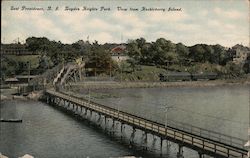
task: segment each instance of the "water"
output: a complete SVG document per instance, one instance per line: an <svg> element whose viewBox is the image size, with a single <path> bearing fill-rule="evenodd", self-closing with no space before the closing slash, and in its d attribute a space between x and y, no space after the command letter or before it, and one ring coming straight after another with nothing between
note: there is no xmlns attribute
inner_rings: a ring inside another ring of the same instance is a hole
<svg viewBox="0 0 250 158"><path fill-rule="evenodd" d="M169 125L181 122L205 129L210 130L246 140L248 140L247 133L249 118L249 94L247 86L221 86L217 87L173 88L151 88L147 89L143 88L131 89L121 89L97 91L92 91L93 96L97 96L93 100L111 107L124 111L165 124L166 120ZM110 97L99 97L104 94ZM167 111L167 117L166 114L166 107L170 107Z"/></svg>
<svg viewBox="0 0 250 158"><path fill-rule="evenodd" d="M130 149L116 141L114 141L101 132L94 129L85 124L81 121L75 119L72 115L68 115L52 107L40 102L28 101L14 101L3 102L1 108L1 118L22 118L24 123L0 123L0 152L12 158L22 156L27 153L36 157L56 158L63 157L95 157L99 158L106 157L115 157L129 155L135 155L134 151Z"/></svg>
<svg viewBox="0 0 250 158"><path fill-rule="evenodd" d="M46 157L50 158L65 157L77 157L104 158L130 155L141 156L146 158L159 157L159 139L157 138L154 145L152 135L148 136L148 142L149 152L143 151L139 148L129 148L125 142L128 141L131 133L131 128L127 127L124 134L125 139L122 141L115 140L109 136L102 130L90 125L85 121L78 119L74 116L40 102L30 101L5 101L1 103L1 118L22 118L24 123L0 123L0 152L10 157L16 157L21 156L27 153L37 157ZM132 113L150 119L163 123L166 121L164 107L165 105L173 107L168 110L167 116L169 124L173 120L187 123L204 128L209 129L227 134L247 140L248 116L248 87L240 86L232 86L228 87L184 88L157 88L145 89L141 88L135 89L119 89L113 90L91 91L91 94L98 93L95 100L109 106ZM166 144L164 141L163 148L164 157L172 158L176 157L177 146L173 144L167 153ZM193 158L198 158L197 152L184 148L184 157ZM142 133L138 130L136 133L135 141L140 144ZM116 133L118 138L120 133ZM103 95L106 97L97 97Z"/></svg>

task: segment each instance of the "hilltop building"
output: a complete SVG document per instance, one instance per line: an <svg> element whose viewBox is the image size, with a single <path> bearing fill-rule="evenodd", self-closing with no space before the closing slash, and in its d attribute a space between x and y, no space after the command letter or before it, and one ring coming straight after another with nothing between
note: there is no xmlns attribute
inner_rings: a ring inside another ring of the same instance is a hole
<svg viewBox="0 0 250 158"><path fill-rule="evenodd" d="M241 45L238 44L234 46L233 45L232 49L234 52L233 62L236 64L243 64L245 63L247 59L250 54L250 49L247 47L245 47Z"/></svg>
<svg viewBox="0 0 250 158"><path fill-rule="evenodd" d="M231 50L232 52L233 50L233 62L236 64L241 66L246 73L250 73L250 49L249 47L245 47L241 45L237 44L238 45L233 46Z"/></svg>
<svg viewBox="0 0 250 158"><path fill-rule="evenodd" d="M128 57L126 47L125 45L120 45L115 47L111 50L111 57L114 61L119 62L124 61L130 58Z"/></svg>

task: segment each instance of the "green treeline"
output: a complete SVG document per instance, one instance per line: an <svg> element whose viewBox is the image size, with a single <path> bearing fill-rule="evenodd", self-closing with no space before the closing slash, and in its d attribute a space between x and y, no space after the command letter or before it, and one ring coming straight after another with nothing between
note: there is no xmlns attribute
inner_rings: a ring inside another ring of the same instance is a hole
<svg viewBox="0 0 250 158"><path fill-rule="evenodd" d="M163 38L158 39L154 42L148 44L145 39L141 38L140 39L129 41L128 46L128 52L130 56L141 64L158 65L166 66L169 64L181 64L186 66L193 62L204 63L208 62L214 64L224 65L228 62L233 60L233 51L227 51L223 46L219 45L213 45L199 44L189 47L186 46L181 43L175 44L170 41Z"/></svg>
<svg viewBox="0 0 250 158"><path fill-rule="evenodd" d="M176 44L163 38L159 38L154 42L148 42L143 38L133 40L129 40L126 44L121 44L126 46L126 50L122 54L129 56L129 60L118 63L112 60L111 51L114 47L121 45L119 44L109 44L111 43L99 44L96 40L93 44L86 41L80 40L71 44L65 44L58 41L52 41L44 37L39 38L35 37L26 38L26 44L1 44L3 49L11 47L16 47L19 45L29 51L38 53L38 56L28 56L24 57L20 56L12 57L7 55L3 58L1 58L1 78L6 78L6 76L21 74L27 74L27 70L34 74L40 74L50 68L54 67L60 63L72 62L81 57L85 63L86 68L92 68L92 75L106 74L119 75L119 73L126 73L130 75L139 71L143 71L144 66L151 66L150 71L154 70L151 68L164 69L164 71L187 72L193 72L197 73L202 72L214 72L229 77L237 77L249 72L249 65L239 64L232 61L236 56L236 51L242 49L249 52L249 48L238 45L231 48L226 48L218 44L216 45L198 44L188 47L181 43Z"/></svg>
<svg viewBox="0 0 250 158"><path fill-rule="evenodd" d="M197 73L202 72L215 72L221 74L228 74L229 77L235 77L243 74L249 72L248 67L241 64L237 64L232 61L236 56L236 50L242 47L249 52L249 48L244 47L240 45L237 45L231 48L226 48L218 44L217 45L197 44L193 46L189 47L181 43L176 44L170 41L163 38L159 38L154 42L148 42L143 38L138 39L129 41L127 46L128 54L131 57L130 62L134 64L145 65L151 65L163 68L170 71L175 71L184 72L184 71Z"/></svg>

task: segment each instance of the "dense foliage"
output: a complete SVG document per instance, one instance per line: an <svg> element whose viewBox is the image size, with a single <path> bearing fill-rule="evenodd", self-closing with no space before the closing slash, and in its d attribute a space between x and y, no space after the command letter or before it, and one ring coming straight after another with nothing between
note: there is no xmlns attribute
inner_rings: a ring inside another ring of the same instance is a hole
<svg viewBox="0 0 250 158"><path fill-rule="evenodd" d="M205 63L208 62L214 64L224 65L233 58L233 54L228 53L224 47L220 45L213 45L199 44L189 47L186 46L181 43L175 44L170 41L163 38L157 39L156 42L147 43L145 39L141 38L140 39L134 40L129 41L127 48L128 48L129 56L141 64L145 65L170 65L174 64L185 65L190 65L191 62Z"/></svg>
<svg viewBox="0 0 250 158"><path fill-rule="evenodd" d="M31 71L32 74L40 74L46 70L64 62L74 62L78 57L82 58L85 63L86 70L90 70L90 75L103 74L103 73L115 75L121 72L131 73L140 70L141 65L153 66L164 69L168 71L172 71L204 72L215 72L233 77L240 76L244 71L249 72L249 66L245 65L242 67L232 62L235 55L236 46L229 49L218 44L216 45L198 44L188 47L181 43L176 44L163 38L159 38L154 42L148 42L143 38L128 41L126 45L126 50L127 54L130 58L125 62L119 64L112 60L110 50L120 44L113 44L107 43L100 45L97 41L93 43L81 40L71 44L64 44L59 41L51 41L45 37L38 38L36 37L29 37L22 46L29 51L38 53L38 56L31 57L27 57L23 59L19 57L14 58L6 56L1 58L1 78L18 74L27 74L27 71ZM12 47L15 47L21 44L8 44Z"/></svg>

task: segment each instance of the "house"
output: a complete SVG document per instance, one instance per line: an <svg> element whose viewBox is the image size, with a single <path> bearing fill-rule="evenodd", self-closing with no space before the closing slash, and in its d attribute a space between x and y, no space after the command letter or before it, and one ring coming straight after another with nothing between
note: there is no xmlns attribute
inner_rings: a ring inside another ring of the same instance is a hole
<svg viewBox="0 0 250 158"><path fill-rule="evenodd" d="M124 61L130 58L128 56L127 54L126 47L125 45L120 45L115 47L111 50L111 57L114 61L119 62Z"/></svg>
<svg viewBox="0 0 250 158"><path fill-rule="evenodd" d="M233 45L232 49L234 52L233 62L236 64L244 64L246 61L250 53L250 49L247 47L245 47L241 45L238 44L234 46Z"/></svg>

